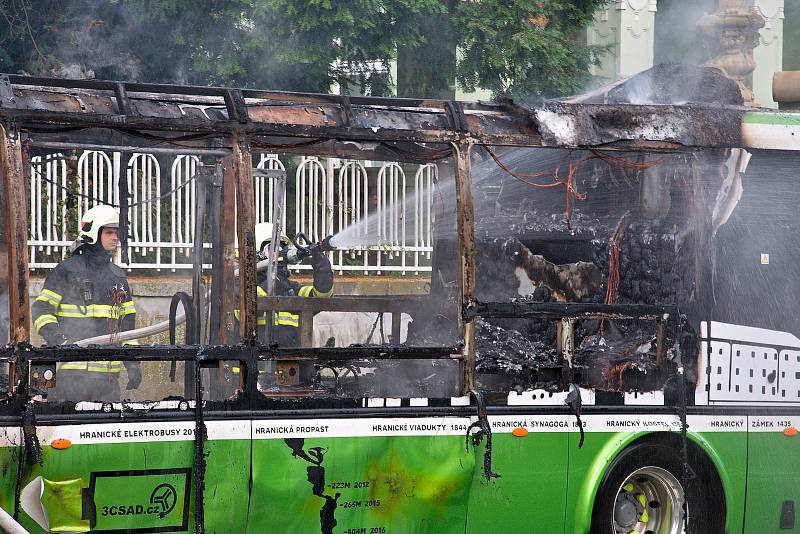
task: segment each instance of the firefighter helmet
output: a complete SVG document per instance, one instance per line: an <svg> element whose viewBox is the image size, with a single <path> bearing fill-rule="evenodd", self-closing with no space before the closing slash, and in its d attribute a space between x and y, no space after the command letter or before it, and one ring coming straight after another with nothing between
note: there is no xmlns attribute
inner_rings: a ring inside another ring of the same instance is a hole
<svg viewBox="0 0 800 534"><path fill-rule="evenodd" d="M264 246L271 241L273 233L273 224L268 222L257 223L255 227L255 235L256 251L257 253L262 251ZM280 234L280 242L284 244L289 244L290 240L285 234Z"/></svg>
<svg viewBox="0 0 800 534"><path fill-rule="evenodd" d="M79 235L84 244L93 244L97 242L100 229L103 227L119 228L119 214L117 210L111 206L105 205L96 205L85 212L81 218Z"/></svg>

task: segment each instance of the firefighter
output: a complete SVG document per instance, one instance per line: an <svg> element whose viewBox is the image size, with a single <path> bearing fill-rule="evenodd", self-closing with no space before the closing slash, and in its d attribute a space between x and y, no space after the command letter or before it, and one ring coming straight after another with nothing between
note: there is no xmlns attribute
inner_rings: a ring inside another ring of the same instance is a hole
<svg viewBox="0 0 800 534"><path fill-rule="evenodd" d="M326 297L330 297L333 293L334 276L330 262L320 246L312 246L302 251L291 246L288 236L281 235L274 289L275 296ZM271 340L267 326L268 312L263 312L257 317L258 339L262 344L273 343L286 347L299 347L299 315L291 312L275 311L273 315L273 324ZM272 223L257 223L254 233L258 260L268 259L269 245L272 239L273 228ZM289 264L305 260L307 257L312 267L313 277L313 285L303 285L290 279ZM259 367L259 376L258 381L260 389L267 389L275 384L274 371L274 362L263 362ZM264 270L258 272L257 296L268 296L268 285L267 274ZM300 381L307 383L311 380L313 367L301 366ZM233 388L238 383L239 367L232 367L226 379L231 381ZM238 322L241 313L236 308L234 315Z"/></svg>
<svg viewBox="0 0 800 534"><path fill-rule="evenodd" d="M135 324L135 307L124 271L112 262L118 243L119 216L117 210L108 205L98 205L88 210L81 218L79 235L73 255L58 264L48 276L41 291L32 306L32 317L36 332L51 346L67 344L94 336L111 334L133 329ZM121 361L92 361L88 362L62 362L58 364L54 396L58 400L120 401L119 375L123 365ZM141 381L139 362L125 362L128 377L127 390L136 389ZM134 340L124 344L137 344Z"/></svg>
<svg viewBox="0 0 800 534"><path fill-rule="evenodd" d="M290 241L287 236L281 235L274 290L275 296L330 297L333 293L334 276L330 262L320 247L309 247L307 256L302 253L298 254L298 250L290 247ZM299 315L289 312L275 311L273 315L273 330L271 342L282 346L295 347L299 345ZM255 240L257 248L257 255L259 260L267 259L269 245L272 238L273 227L271 223L266 222L255 225ZM305 259L307 257L312 267L313 285L303 285L290 279L289 264L291 262ZM257 320L259 341L265 344L269 342L267 328L267 313L261 313ZM257 296L267 296L267 274L265 270L258 273ZM239 313L237 309L235 315L238 321Z"/></svg>

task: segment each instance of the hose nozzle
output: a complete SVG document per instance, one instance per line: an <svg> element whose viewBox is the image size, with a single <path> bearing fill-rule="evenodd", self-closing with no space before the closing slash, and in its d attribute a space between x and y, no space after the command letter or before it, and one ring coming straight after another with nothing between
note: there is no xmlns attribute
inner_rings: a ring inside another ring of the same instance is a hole
<svg viewBox="0 0 800 534"><path fill-rule="evenodd" d="M289 248L285 255L288 263L292 264L297 263L317 252L325 253L336 249L330 242L333 236L326 237L319 242L311 243L303 233L298 233L293 242L293 246Z"/></svg>
<svg viewBox="0 0 800 534"><path fill-rule="evenodd" d="M318 245L321 251L324 252L333 251L337 248L331 244L332 235L330 235L321 240Z"/></svg>

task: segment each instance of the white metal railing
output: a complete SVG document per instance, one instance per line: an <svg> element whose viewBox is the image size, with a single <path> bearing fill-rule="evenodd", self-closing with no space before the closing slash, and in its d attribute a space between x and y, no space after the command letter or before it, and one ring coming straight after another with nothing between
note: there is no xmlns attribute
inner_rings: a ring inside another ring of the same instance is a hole
<svg viewBox="0 0 800 534"><path fill-rule="evenodd" d="M127 185L132 207L129 212L130 232L130 241L141 245L131 247L134 254L139 253L143 259L148 257L148 253L155 253L154 262L161 265L161 256L162 248L157 245L161 243L161 202L147 203L148 199L161 197L161 176L160 167L156 158L151 154L135 154L130 160L127 167Z"/></svg>
<svg viewBox="0 0 800 534"><path fill-rule="evenodd" d="M125 172L129 197L129 269L181 270L191 269L196 207L196 182L192 179L201 163L199 156L189 154L166 157L140 153L130 154L126 162L123 153L86 150L76 158L57 153L31 157L29 261L32 269L53 267L66 256L69 246L75 238L81 214L97 203L119 204L119 177ZM392 162L368 162L311 157L281 159L277 154L259 154L256 167L262 169L294 170L287 188L295 192L285 196L282 226L290 236L302 232L311 240L317 240L349 228L357 243L330 255L334 267L338 272L375 273L389 272L412 273L429 272L432 247L433 195L438 176L436 165L402 165ZM254 185L256 222L269 221L275 199L274 180L257 174ZM169 169L169 176L163 176L162 169Z"/></svg>

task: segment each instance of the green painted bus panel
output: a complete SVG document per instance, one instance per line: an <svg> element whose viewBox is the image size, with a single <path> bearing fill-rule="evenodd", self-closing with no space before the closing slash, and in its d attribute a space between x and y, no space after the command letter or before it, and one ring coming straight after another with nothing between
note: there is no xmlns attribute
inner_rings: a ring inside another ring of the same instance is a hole
<svg viewBox="0 0 800 534"><path fill-rule="evenodd" d="M437 436L349 438L273 439L253 441L253 481L248 530L255 532L307 533L312 532L351 534L389 532L393 534L410 533L463 533L475 463L475 452L465 448L463 436Z"/></svg>
<svg viewBox="0 0 800 534"><path fill-rule="evenodd" d="M497 433L493 435L492 470L501 476L487 481L482 470L485 444L476 451L476 467L472 483L467 522L467 533L506 532L518 532L523 530L535 534L554 534L561 532L565 513L567 452L568 432L531 432L523 437Z"/></svg>
<svg viewBox="0 0 800 534"><path fill-rule="evenodd" d="M251 443L249 439L211 440L204 443L206 459L204 502L204 520L207 533L244 532L247 519L247 503L249 499L249 482L251 463Z"/></svg>
<svg viewBox="0 0 800 534"><path fill-rule="evenodd" d="M14 506L16 479L20 458L22 451L22 447L5 446L7 447L0 447L0 506L10 514L13 514Z"/></svg>
<svg viewBox="0 0 800 534"><path fill-rule="evenodd" d="M586 433L583 446L579 448L580 433L574 432L569 434L568 449L568 462L566 508L564 527L564 533L586 534L589 530L591 523L591 515L597 486L602 478L608 465L616 455L622 449L635 438L636 434L632 433L602 433L598 432Z"/></svg>
<svg viewBox="0 0 800 534"><path fill-rule="evenodd" d="M800 125L800 114L794 113L766 112L747 112L742 117L742 123L747 124L783 125L788 126Z"/></svg>
<svg viewBox="0 0 800 534"><path fill-rule="evenodd" d="M22 488L42 477L44 489L41 500L50 521L51 531L85 531L90 530L121 531L129 529L144 529L163 532L192 532L194 522L194 443L190 441L74 445L62 451L43 446L43 465L26 466L22 482ZM248 490L250 440L216 440L206 442L205 523L207 532L244 531ZM45 531L23 510L19 520L32 534ZM94 512L94 520L90 521L86 509L82 507L82 493L87 494ZM76 519L83 519L82 528L74 528ZM10 477L11 488L16 477Z"/></svg>
<svg viewBox="0 0 800 534"><path fill-rule="evenodd" d="M793 530L781 530L780 525L781 509L784 501L793 500L797 517L800 504L800 436L788 437L778 430L773 432L750 432L749 438L747 497L747 507L745 515L745 532L761 533L768 534L773 533L800 532L800 522L797 522Z"/></svg>
<svg viewBox="0 0 800 534"><path fill-rule="evenodd" d="M54 520L60 524L76 513L85 516L87 531L90 524L87 514L69 509L74 503L75 493L92 492L90 499L93 504L97 525L111 522L119 528L146 528L162 526L157 514L144 512L150 505L149 500L155 488L151 477L134 478L127 476L134 472L180 468L191 469L193 454L193 444L189 441L177 442L146 442L113 444L80 444L61 450L46 446L42 446L42 465L25 466L22 482L23 489L41 476L45 483L42 504L51 506L45 510L53 530ZM92 488L93 474L112 473L118 473L127 479L126 494L101 493L105 487L104 480L99 487ZM45 531L23 510L20 514L20 522L33 533ZM175 503L184 501L183 488L175 488ZM133 504L134 508L129 515L127 508L118 513L117 506ZM73 481L59 489L53 483ZM143 507L142 513L137 513L136 504Z"/></svg>
<svg viewBox="0 0 800 534"><path fill-rule="evenodd" d="M689 433L689 438L703 450L713 463L720 478L726 502L726 532L731 534L743 532L756 534L760 531L742 531L744 519L745 488L747 455L747 432L702 432L700 433Z"/></svg>

